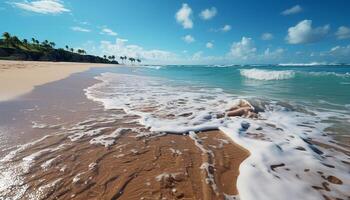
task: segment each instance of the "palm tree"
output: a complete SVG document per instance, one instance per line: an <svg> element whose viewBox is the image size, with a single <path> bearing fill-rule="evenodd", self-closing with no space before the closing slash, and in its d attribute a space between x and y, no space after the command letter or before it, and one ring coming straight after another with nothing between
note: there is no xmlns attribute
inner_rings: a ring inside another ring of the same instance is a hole
<svg viewBox="0 0 350 200"><path fill-rule="evenodd" d="M123 64L124 57L122 56L119 57L122 61Z"/></svg>
<svg viewBox="0 0 350 200"><path fill-rule="evenodd" d="M45 48L51 48L50 42L48 40L44 40L41 45Z"/></svg>
<svg viewBox="0 0 350 200"><path fill-rule="evenodd" d="M56 44L54 42L51 42L48 44L52 47L50 48L54 48Z"/></svg>
<svg viewBox="0 0 350 200"><path fill-rule="evenodd" d="M4 32L2 36L3 36L6 46L9 47L11 38L11 36L8 32Z"/></svg>
<svg viewBox="0 0 350 200"><path fill-rule="evenodd" d="M116 57L113 55L111 57L113 61L114 61Z"/></svg>
<svg viewBox="0 0 350 200"><path fill-rule="evenodd" d="M85 50L81 49L79 49L78 48L77 53L81 54L85 54L86 53Z"/></svg>
<svg viewBox="0 0 350 200"><path fill-rule="evenodd" d="M10 42L11 42L13 46L17 46L23 43L18 39L18 37L17 36L13 36L12 38L11 36Z"/></svg>
<svg viewBox="0 0 350 200"><path fill-rule="evenodd" d="M104 59L107 59L107 56L105 55L103 55Z"/></svg>
<svg viewBox="0 0 350 200"><path fill-rule="evenodd" d="M32 43L35 44L36 43L36 39L35 38L31 38Z"/></svg>
<svg viewBox="0 0 350 200"><path fill-rule="evenodd" d="M137 62L140 63L141 63L141 60L140 59L136 59Z"/></svg>
<svg viewBox="0 0 350 200"><path fill-rule="evenodd" d="M135 58L129 57L129 61L132 63L135 62Z"/></svg>
<svg viewBox="0 0 350 200"><path fill-rule="evenodd" d="M65 45L66 50L69 51L69 46L67 45Z"/></svg>
<svg viewBox="0 0 350 200"><path fill-rule="evenodd" d="M28 48L28 40L27 39L23 39L22 42L25 47Z"/></svg>
<svg viewBox="0 0 350 200"><path fill-rule="evenodd" d="M70 50L73 54L74 51L74 48L70 48Z"/></svg>

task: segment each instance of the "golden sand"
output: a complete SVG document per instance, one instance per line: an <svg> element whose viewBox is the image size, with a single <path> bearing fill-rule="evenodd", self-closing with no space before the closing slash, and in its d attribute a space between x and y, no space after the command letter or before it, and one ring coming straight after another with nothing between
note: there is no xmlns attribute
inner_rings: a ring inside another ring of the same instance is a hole
<svg viewBox="0 0 350 200"><path fill-rule="evenodd" d="M55 81L65 78L74 73L85 71L93 67L111 67L116 65L107 64L87 63L54 62L23 61L8 61L0 60L0 101L3 101L12 99L29 92L36 86Z"/></svg>

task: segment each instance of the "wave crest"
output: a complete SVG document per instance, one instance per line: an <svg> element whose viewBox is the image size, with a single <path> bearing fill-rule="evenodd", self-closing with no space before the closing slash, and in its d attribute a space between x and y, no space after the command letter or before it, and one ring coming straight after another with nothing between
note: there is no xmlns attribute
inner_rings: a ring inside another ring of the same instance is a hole
<svg viewBox="0 0 350 200"><path fill-rule="evenodd" d="M254 68L252 69L241 69L240 72L241 75L247 78L259 80L278 80L289 79L294 78L295 74L295 72L291 70L277 71L263 70Z"/></svg>

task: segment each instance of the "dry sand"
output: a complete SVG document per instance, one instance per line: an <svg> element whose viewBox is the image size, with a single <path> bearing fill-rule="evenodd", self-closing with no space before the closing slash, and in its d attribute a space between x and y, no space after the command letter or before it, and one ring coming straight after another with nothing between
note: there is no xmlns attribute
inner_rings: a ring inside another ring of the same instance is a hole
<svg viewBox="0 0 350 200"><path fill-rule="evenodd" d="M58 62L49 62L27 61L8 61L0 60L0 101L4 101L12 99L29 92L36 86L55 81L65 78L74 73L85 71L93 67L98 67L117 66L109 64L87 63Z"/></svg>

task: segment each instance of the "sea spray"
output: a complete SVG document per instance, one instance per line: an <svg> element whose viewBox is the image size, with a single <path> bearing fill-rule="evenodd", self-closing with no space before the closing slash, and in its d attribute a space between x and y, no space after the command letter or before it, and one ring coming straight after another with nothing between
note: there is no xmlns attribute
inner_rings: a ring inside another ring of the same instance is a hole
<svg viewBox="0 0 350 200"><path fill-rule="evenodd" d="M263 80L281 80L294 78L295 74L295 72L291 70L278 71L276 70L263 70L254 68L252 69L242 69L240 70L240 74L245 77L250 79Z"/></svg>

